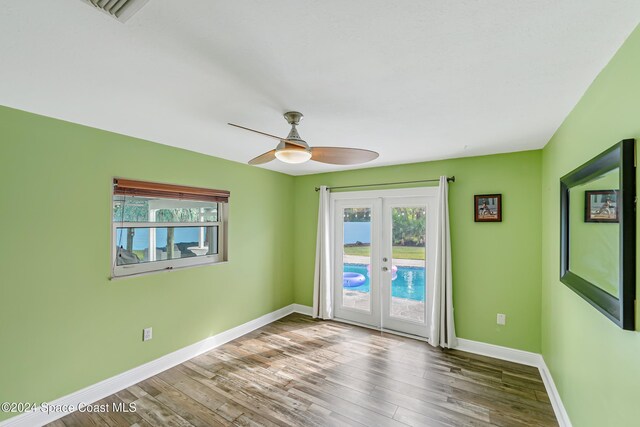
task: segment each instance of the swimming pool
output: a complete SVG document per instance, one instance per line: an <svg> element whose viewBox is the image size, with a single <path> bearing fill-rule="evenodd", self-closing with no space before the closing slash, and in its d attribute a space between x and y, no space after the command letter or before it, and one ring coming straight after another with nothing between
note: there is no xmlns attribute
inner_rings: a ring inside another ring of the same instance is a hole
<svg viewBox="0 0 640 427"><path fill-rule="evenodd" d="M425 268L419 267L412 267L398 266L397 274L397 278L392 281L392 296L424 302L425 298ZM344 264L344 272L353 272L362 274L366 279L361 286L347 288L350 290L365 292L369 292L370 288L370 283L367 269L367 265L361 264Z"/></svg>

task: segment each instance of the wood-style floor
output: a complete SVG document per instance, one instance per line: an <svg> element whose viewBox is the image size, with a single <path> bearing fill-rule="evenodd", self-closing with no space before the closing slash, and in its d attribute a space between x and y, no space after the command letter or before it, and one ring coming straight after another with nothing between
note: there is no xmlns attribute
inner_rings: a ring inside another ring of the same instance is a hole
<svg viewBox="0 0 640 427"><path fill-rule="evenodd" d="M99 425L122 426L386 426L546 426L557 425L548 397L537 369L459 351L434 349L423 342L335 322L319 321L300 315L291 315L104 399L99 404L136 402L136 412L99 414L73 413L51 424L55 426L82 426Z"/></svg>

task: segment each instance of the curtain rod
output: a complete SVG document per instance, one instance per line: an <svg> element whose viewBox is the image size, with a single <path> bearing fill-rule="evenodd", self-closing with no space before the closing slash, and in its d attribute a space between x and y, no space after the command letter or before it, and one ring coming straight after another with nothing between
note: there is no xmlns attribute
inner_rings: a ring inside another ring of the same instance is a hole
<svg viewBox="0 0 640 427"><path fill-rule="evenodd" d="M385 183L367 184L357 185L341 186L327 187L328 190L338 189L353 188L372 187L392 185L396 185L416 183L434 182L438 182L440 179L427 179L425 180L406 181L400 182L391 182ZM446 177L448 182L455 182L455 175L450 177ZM320 187L315 187L315 191L318 192L320 189Z"/></svg>

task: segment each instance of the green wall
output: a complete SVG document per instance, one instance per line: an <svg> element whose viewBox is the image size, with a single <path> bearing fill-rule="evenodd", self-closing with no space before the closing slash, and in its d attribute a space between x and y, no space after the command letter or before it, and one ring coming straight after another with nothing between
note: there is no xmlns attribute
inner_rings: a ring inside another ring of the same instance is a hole
<svg viewBox="0 0 640 427"><path fill-rule="evenodd" d="M281 262L292 258L292 233L293 177L158 144L14 110L0 106L0 210L3 225L0 252L0 401L46 401L65 395L287 305L293 302L292 264ZM110 185L113 176L230 190L229 263L109 281L111 257L110 227L111 215ZM143 327L153 326L153 340L142 343L141 336ZM0 413L0 421L10 414Z"/></svg>
<svg viewBox="0 0 640 427"><path fill-rule="evenodd" d="M640 333L620 329L559 281L559 178L624 138L640 138L640 29L636 29L608 65L596 79L543 151L542 255L542 351L574 426L630 426L640 424L639 386L640 382Z"/></svg>
<svg viewBox="0 0 640 427"><path fill-rule="evenodd" d="M540 216L541 184L541 151L525 152L365 169L297 177L295 181L294 236L295 261L294 274L295 299L298 304L312 305L312 299L318 196L313 187L321 185L343 185L436 178L442 175L456 175L456 182L450 185L450 206L456 330L459 337L536 352L540 352L540 287L541 221ZM503 193L503 223L473 223L473 194ZM496 313L506 313L507 326L497 326Z"/></svg>

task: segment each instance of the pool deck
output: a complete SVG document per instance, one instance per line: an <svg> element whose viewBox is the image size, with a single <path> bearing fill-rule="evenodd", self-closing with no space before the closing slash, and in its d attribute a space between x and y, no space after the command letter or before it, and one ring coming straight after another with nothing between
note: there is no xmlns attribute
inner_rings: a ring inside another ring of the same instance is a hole
<svg viewBox="0 0 640 427"><path fill-rule="evenodd" d="M424 302L404 298L392 297L391 312L391 316L396 317L405 318L420 322L424 322ZM364 310L368 310L369 306L370 296L368 292L364 292L344 289L343 298L343 306L347 308L352 308Z"/></svg>
<svg viewBox="0 0 640 427"><path fill-rule="evenodd" d="M393 265L399 266L412 267L425 267L425 260L399 259L393 259ZM367 265L370 264L370 257L349 255L343 255L343 263L348 264L363 264Z"/></svg>

